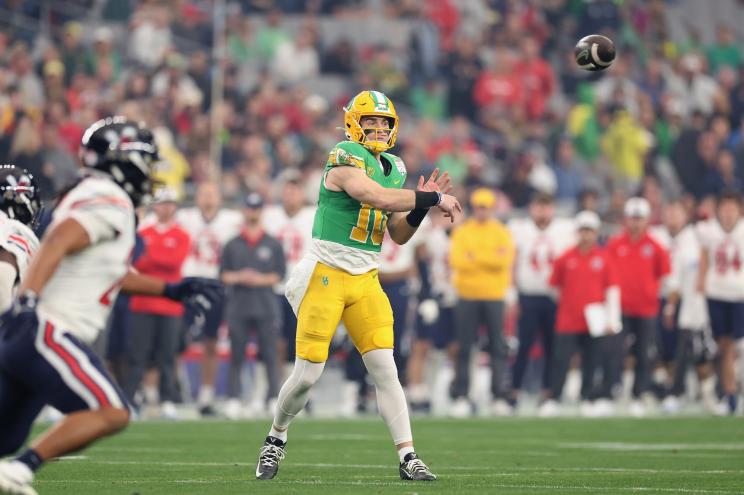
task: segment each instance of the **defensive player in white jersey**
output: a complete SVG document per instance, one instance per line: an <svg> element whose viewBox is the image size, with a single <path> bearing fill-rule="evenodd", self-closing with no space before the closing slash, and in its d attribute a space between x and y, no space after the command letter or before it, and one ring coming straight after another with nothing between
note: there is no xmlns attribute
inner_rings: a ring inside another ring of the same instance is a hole
<svg viewBox="0 0 744 495"><path fill-rule="evenodd" d="M678 412L680 408L680 397L685 393L687 372L691 364L695 365L700 383L700 390L706 405L710 407L714 403L715 381L710 368L708 348L709 344L708 313L704 296L697 289L701 246L694 227L689 221L689 214L684 204L677 199L666 204L663 211L664 225L650 228L650 233L670 252L671 264L671 272L662 285L662 297L665 302L662 307L659 344L662 349L666 348L667 359L670 363L673 374L670 385L665 387L664 392L668 392L662 403L664 411L671 414Z"/></svg>
<svg viewBox="0 0 744 495"><path fill-rule="evenodd" d="M36 222L41 206L38 187L34 178L24 169L10 164L0 165L0 311L4 311L11 305L16 285L23 280L24 273L33 254L38 250L39 242L31 228Z"/></svg>
<svg viewBox="0 0 744 495"><path fill-rule="evenodd" d="M0 423L4 426L0 441L0 457L12 454L25 442L34 419L43 406L50 405L67 415L33 442L30 447L13 460L0 462L0 493L27 495L36 493L31 485L35 471L46 461L84 447L94 441L124 428L129 420L129 411L122 393L89 346L104 327L113 300L120 289L135 293L165 296L189 304L195 298L206 307L220 286L200 279L186 279L171 285L129 270L129 257L134 245L135 225L134 209L150 190L150 175L158 154L150 131L121 117L110 117L94 124L84 133L81 153L86 173L79 183L59 200L39 250L32 260L10 308L0 316Z"/></svg>
<svg viewBox="0 0 744 495"><path fill-rule="evenodd" d="M550 370L552 366L553 339L556 311L555 293L548 282L553 269L553 262L569 248L576 243L576 229L573 220L559 218L555 218L555 204L552 196L544 193L536 193L531 199L528 209L529 217L512 220L507 224L516 245L515 284L518 294L518 351L512 374L512 389L510 401L511 407L515 407L535 339L541 334L544 359L542 378L543 399L550 398Z"/></svg>
<svg viewBox="0 0 744 495"><path fill-rule="evenodd" d="M296 265L305 255L312 241L312 228L316 207L308 206L303 188L302 177L298 171L291 169L284 172L280 178L281 186L281 204L276 204L265 207L262 219L264 229L270 235L281 242L286 259L286 275L284 280L275 287L282 311L282 340L280 346L280 363L286 362L294 363L295 355L295 339L297 320L291 306L284 295L286 281Z"/></svg>
<svg viewBox="0 0 744 495"><path fill-rule="evenodd" d="M719 378L725 398L722 409L734 414L737 408L737 393L736 364L737 348L740 355L744 357L744 223L741 212L742 204L741 196L735 192L725 192L718 199L716 218L698 224L698 236L702 247L698 288L707 298L711 328L719 350L720 363Z"/></svg>
<svg viewBox="0 0 744 495"><path fill-rule="evenodd" d="M198 186L195 196L195 207L180 209L175 219L189 234L192 240L190 252L181 271L185 277L203 277L216 280L219 278L219 268L221 255L224 245L238 234L243 221L240 211L222 208L222 197L219 185L213 182L204 182ZM201 365L201 384L197 401L201 415L206 416L214 415L215 383L218 363L217 350L218 331L223 319L224 301L220 300L206 313L199 333L202 340L203 354Z"/></svg>

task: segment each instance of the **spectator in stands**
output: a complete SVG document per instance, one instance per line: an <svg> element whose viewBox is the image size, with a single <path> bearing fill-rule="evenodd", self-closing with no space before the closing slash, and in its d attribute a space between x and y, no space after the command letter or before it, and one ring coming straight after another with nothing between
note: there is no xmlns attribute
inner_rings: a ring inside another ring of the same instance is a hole
<svg viewBox="0 0 744 495"><path fill-rule="evenodd" d="M473 96L474 87L483 67L478 54L478 47L476 41L468 37L463 36L456 39L455 49L449 56L443 68L444 75L448 83L448 93L447 97L448 107L448 114L453 117L460 115L465 116L469 121L474 121L477 116L477 111Z"/></svg>
<svg viewBox="0 0 744 495"><path fill-rule="evenodd" d="M635 359L635 374L632 392L633 398L630 408L630 414L638 416L646 415L645 407L640 398L650 389L652 368L656 353L655 339L656 329L656 319L659 312L659 296L661 280L670 273L669 253L648 232L649 218L651 213L649 202L642 198L632 197L626 202L624 207L625 229L609 241L607 248L610 259L617 269L622 298L623 332L612 338L617 354L614 372L614 383L620 383L626 345L630 344L628 337L632 336L632 353Z"/></svg>
<svg viewBox="0 0 744 495"><path fill-rule="evenodd" d="M721 149L717 153L714 167L707 170L703 180L704 184L703 189L705 196L717 196L726 190L742 192L742 180L737 169L735 157L731 151L727 149Z"/></svg>
<svg viewBox="0 0 744 495"><path fill-rule="evenodd" d="M176 360L183 336L183 305L160 296L132 296L130 302L131 318L127 350L128 360L127 378L123 385L124 391L132 404L136 404L135 395L140 387L146 370L152 366L158 370L160 382L159 392L161 411L163 418L174 419L178 416L174 404L179 400L176 374ZM158 192L153 207L155 218L154 223L142 227L139 232L144 242L144 251L133 267L142 273L154 276L167 282L174 282L182 279L181 270L190 248L189 234L174 221L178 205L176 192L162 187ZM145 390L145 396L149 401L158 394Z"/></svg>
<svg viewBox="0 0 744 495"><path fill-rule="evenodd" d="M140 5L130 20L131 32L129 40L129 47L130 55L137 64L151 70L159 66L171 45L172 41L169 13L166 7L146 3Z"/></svg>
<svg viewBox="0 0 744 495"><path fill-rule="evenodd" d="M69 153L63 143L60 135L56 126L52 125L44 125L41 136L42 142L42 150L43 164L42 169L51 171L52 187L52 194L60 191L65 187L73 183L78 176L79 169L79 165L74 156Z"/></svg>
<svg viewBox="0 0 744 495"><path fill-rule="evenodd" d="M10 160L18 167L24 168L34 175L40 190L41 197L46 200L51 199L55 194L54 182L51 180L52 170L44 167L44 159L41 136L37 127L30 117L23 117L18 123L11 145L9 155Z"/></svg>
<svg viewBox="0 0 744 495"><path fill-rule="evenodd" d="M550 398L540 406L539 414L543 416L554 416L561 413L560 402L567 372L572 358L577 351L581 351L582 384L581 389L582 406L580 411L584 416L611 412L606 405L612 383L607 363L602 361L602 348L609 336L621 332L620 311L620 294L615 267L607 252L597 244L601 221L595 212L582 211L575 218L578 235L578 244L562 255L555 261L549 283L559 291L559 298L550 377ZM603 370L603 384L598 390L594 391L594 376L597 369ZM591 403L595 398L603 400L592 407Z"/></svg>
<svg viewBox="0 0 744 495"><path fill-rule="evenodd" d="M483 118L483 112L490 111L511 115L524 101L522 82L513 71L513 55L504 48L495 48L493 52L491 66L480 74L475 83L473 90L473 99L475 103L481 110L481 118Z"/></svg>
<svg viewBox="0 0 744 495"><path fill-rule="evenodd" d="M470 358L480 325L485 325L487 330L491 370L492 412L496 414L506 414L511 410L506 401L504 378L506 360L508 352L503 334L504 312L504 299L511 282L511 275L514 258L514 244L508 229L500 222L493 218L497 202L496 195L489 189L481 188L474 191L469 199L473 216L453 231L450 254L453 282L458 295L455 326L458 349L455 361L455 375L450 388L450 395L454 401L450 413L458 418L471 415L471 405L468 399L470 380Z"/></svg>
<svg viewBox="0 0 744 495"><path fill-rule="evenodd" d="M552 67L540 54L541 48L539 43L533 36L524 36L521 46L521 52L515 65L514 70L524 87L523 96L523 103L528 118L533 121L542 119L547 109L547 104L555 90L555 81Z"/></svg>
<svg viewBox="0 0 744 495"><path fill-rule="evenodd" d="M708 47L706 51L710 72L716 74L721 67L729 67L737 69L741 66L743 60L740 46L736 42L734 33L730 27L726 25L721 25L717 27L716 39L716 43Z"/></svg>
<svg viewBox="0 0 744 495"><path fill-rule="evenodd" d="M293 84L309 79L315 76L319 73L320 65L320 61L316 48L315 50L313 33L306 29L300 31L293 40L283 42L277 46L271 66L273 75L278 83Z"/></svg>
<svg viewBox="0 0 744 495"><path fill-rule="evenodd" d="M556 148L552 169L556 179L556 200L563 202L572 202L579 198L581 192L584 188L585 182L592 180L587 166L580 158L576 157L575 150L572 141L569 136L564 136L560 140Z"/></svg>
<svg viewBox="0 0 744 495"><path fill-rule="evenodd" d="M688 53L679 59L675 67L675 71L669 79L669 90L670 96L679 102L683 109L683 115L690 116L696 111L706 116L713 114L715 101L720 96L718 83L710 76L704 72L703 60L697 53Z"/></svg>
<svg viewBox="0 0 744 495"><path fill-rule="evenodd" d="M266 16L265 25L258 31L256 40L261 58L266 62L270 62L274 57L280 45L286 42L291 42L291 38L288 32L282 25L282 14L281 10L275 8L268 12Z"/></svg>
<svg viewBox="0 0 744 495"><path fill-rule="evenodd" d="M237 419L243 413L240 400L242 396L241 375L247 345L252 333L257 333L260 357L266 366L269 385L265 404L270 413L275 405L280 383L279 376L278 348L280 313L273 287L283 279L285 272L285 260L282 245L274 238L266 234L262 226L263 200L259 194L251 193L246 196L243 209L244 223L240 234L225 245L220 264L221 279L228 286L228 295L226 315L230 335L231 353L228 389L229 401L224 412L230 419Z"/></svg>
<svg viewBox="0 0 744 495"><path fill-rule="evenodd" d="M9 82L18 88L21 103L26 110L39 110L45 102L45 94L44 87L40 79L33 71L33 64L31 56L28 50L28 46L22 42L15 42L10 50L9 57L9 63L10 73L8 76Z"/></svg>
<svg viewBox="0 0 744 495"><path fill-rule="evenodd" d="M620 107L614 109L612 121L601 141L602 149L613 168L612 174L624 182L631 190L637 188L645 172L645 164L646 154L651 149L652 137L648 131L642 127L636 119L627 111Z"/></svg>

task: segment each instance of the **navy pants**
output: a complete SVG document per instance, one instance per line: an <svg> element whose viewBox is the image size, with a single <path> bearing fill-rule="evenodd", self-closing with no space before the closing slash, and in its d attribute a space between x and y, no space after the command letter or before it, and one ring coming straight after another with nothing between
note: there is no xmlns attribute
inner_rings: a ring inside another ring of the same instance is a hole
<svg viewBox="0 0 744 495"><path fill-rule="evenodd" d="M11 454L22 446L29 434L33 421L44 406L48 404L66 414L83 410L95 410L108 407L127 408L127 403L122 392L109 375L100 359L81 341L66 331L46 321L42 321L35 331L16 332L8 328L0 328L0 423L2 430L0 437L0 457Z"/></svg>
<svg viewBox="0 0 744 495"><path fill-rule="evenodd" d="M512 389L517 390L521 389L524 376L530 357L530 352L537 337L541 334L544 353L544 364L542 376L542 389L550 389L550 377L553 355L553 340L556 311L556 302L548 296L540 295L528 295L520 294L519 299L520 310L518 324L518 336L519 346L512 373Z"/></svg>

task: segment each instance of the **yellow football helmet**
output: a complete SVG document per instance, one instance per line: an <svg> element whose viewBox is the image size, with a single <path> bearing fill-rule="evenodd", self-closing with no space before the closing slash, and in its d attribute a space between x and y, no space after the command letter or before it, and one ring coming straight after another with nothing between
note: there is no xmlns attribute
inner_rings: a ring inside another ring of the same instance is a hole
<svg viewBox="0 0 744 495"><path fill-rule="evenodd" d="M380 153L393 147L397 138L398 128L398 116L391 100L381 92L372 90L365 90L356 95L344 108L345 135L347 139L361 144L374 153ZM362 129L360 122L364 116L379 116L387 118L390 124L389 129L381 128L372 128ZM389 131L389 136L387 142L368 140L366 131Z"/></svg>

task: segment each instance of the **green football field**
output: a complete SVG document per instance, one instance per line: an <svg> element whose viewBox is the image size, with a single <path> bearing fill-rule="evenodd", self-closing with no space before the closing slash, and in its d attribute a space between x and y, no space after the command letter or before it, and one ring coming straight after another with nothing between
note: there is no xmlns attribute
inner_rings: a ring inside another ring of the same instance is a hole
<svg viewBox="0 0 744 495"><path fill-rule="evenodd" d="M287 456L275 481L254 480L256 455L270 421L250 422L201 421L197 422L142 422L131 425L127 431L66 459L51 463L40 472L35 485L40 494L124 494L128 495L245 494L543 494L551 493L584 494L744 494L744 423L741 418L619 419L606 420L568 419L439 420L419 419L413 421L417 450L440 479L431 483L402 482L398 476L396 455L391 446L386 428L378 418L330 421L299 418L292 426Z"/></svg>

